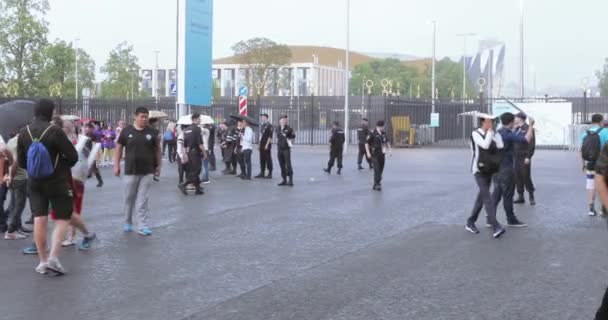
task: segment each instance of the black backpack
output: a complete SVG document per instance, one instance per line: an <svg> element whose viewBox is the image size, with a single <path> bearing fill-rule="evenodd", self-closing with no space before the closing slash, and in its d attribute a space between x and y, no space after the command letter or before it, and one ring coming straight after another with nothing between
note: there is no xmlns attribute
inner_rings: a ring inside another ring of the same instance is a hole
<svg viewBox="0 0 608 320"><path fill-rule="evenodd" d="M503 159L504 155L503 149L498 148L495 142L496 141L492 141L490 147L487 149L479 148L479 152L477 164L477 167L480 173L485 174L494 174L498 172ZM475 153L477 149L474 140L471 135L471 141L473 149L474 155L473 160L475 157ZM473 132L479 134L484 140L486 136L477 131Z"/></svg>
<svg viewBox="0 0 608 320"><path fill-rule="evenodd" d="M601 151L601 141L599 133L604 129L602 128L598 129L600 130L594 131L590 129L586 131L587 134L583 140L581 149L582 157L585 161L595 162L599 159Z"/></svg>

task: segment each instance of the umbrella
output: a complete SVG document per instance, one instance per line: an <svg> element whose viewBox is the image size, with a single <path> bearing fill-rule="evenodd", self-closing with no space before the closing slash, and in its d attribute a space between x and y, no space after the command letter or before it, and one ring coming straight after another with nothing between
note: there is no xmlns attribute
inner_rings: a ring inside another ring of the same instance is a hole
<svg viewBox="0 0 608 320"><path fill-rule="evenodd" d="M180 117L180 118L177 123L179 125L191 125L192 123L191 115L187 115Z"/></svg>
<svg viewBox="0 0 608 320"><path fill-rule="evenodd" d="M77 121L81 118L75 115L61 115L60 118L64 121Z"/></svg>
<svg viewBox="0 0 608 320"><path fill-rule="evenodd" d="M16 132L32 121L33 116L34 102L23 100L15 100L0 105L0 135L7 141L11 134Z"/></svg>
<svg viewBox="0 0 608 320"><path fill-rule="evenodd" d="M153 110L149 112L149 118L151 119L155 118L156 119L168 118L168 115L164 112L156 110Z"/></svg>
<svg viewBox="0 0 608 320"><path fill-rule="evenodd" d="M252 125L256 126L258 125L256 121L252 118L247 116L239 115L230 115L231 118L238 120L242 120L246 121Z"/></svg>
<svg viewBox="0 0 608 320"><path fill-rule="evenodd" d="M201 121L200 124L203 125L210 124L214 124L214 119L211 117L207 115L201 115L200 117Z"/></svg>

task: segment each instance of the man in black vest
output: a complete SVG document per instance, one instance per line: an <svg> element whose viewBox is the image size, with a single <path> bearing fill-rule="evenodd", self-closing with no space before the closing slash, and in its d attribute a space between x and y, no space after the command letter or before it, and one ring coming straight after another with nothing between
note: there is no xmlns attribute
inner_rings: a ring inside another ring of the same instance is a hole
<svg viewBox="0 0 608 320"><path fill-rule="evenodd" d="M382 119L376 123L376 129L369 134L365 146L367 157L372 159L374 174L373 190L378 191L382 191L381 184L382 176L385 164L385 158L386 152L391 153L390 143L389 142L384 127L385 123Z"/></svg>
<svg viewBox="0 0 608 320"><path fill-rule="evenodd" d="M358 157L358 169L363 171L363 167L361 166L364 155L368 164L371 170L373 165L371 160L366 154L365 145L370 132L367 118L363 118L360 128L357 129L358 143L359 150Z"/></svg>
<svg viewBox="0 0 608 320"><path fill-rule="evenodd" d="M524 204L525 202L524 191L528 191L530 204L535 205L536 204L534 194L535 188L531 178L531 162L535 149L535 136L533 132L532 138L529 143L515 143L514 148L515 174L515 180L518 197L513 203L518 204ZM531 128L526 122L527 117L525 113L521 112L515 116L516 135L517 134L525 137L527 133Z"/></svg>
<svg viewBox="0 0 608 320"><path fill-rule="evenodd" d="M272 179L273 164L271 154L272 141L273 133L273 127L269 120L268 114L261 114L262 125L260 127L260 139L259 143L260 161L260 173L254 178L261 178ZM265 170L268 169L268 174L269 175L265 176Z"/></svg>
<svg viewBox="0 0 608 320"><path fill-rule="evenodd" d="M343 149L345 141L345 137L344 130L340 126L337 121L332 124L332 128L330 140L330 159L327 168L323 170L329 174L337 158L337 165L338 169L337 174L340 175L343 167L342 158L343 160Z"/></svg>
<svg viewBox="0 0 608 320"><path fill-rule="evenodd" d="M200 175L202 167L202 158L204 154L204 147L202 135L202 131L199 125L200 123L200 114L196 113L192 115L192 124L183 133L183 158L181 154L182 162L185 163L186 175L186 181L178 186L184 195L188 194L186 189L187 185L192 184L195 188L195 195L202 195L204 193L200 185Z"/></svg>
<svg viewBox="0 0 608 320"><path fill-rule="evenodd" d="M278 186L293 186L293 170L291 160L291 149L293 145L293 141L296 136L292 128L287 125L288 118L285 114L280 120L280 125L277 130L278 150L278 158L281 169L282 181Z"/></svg>

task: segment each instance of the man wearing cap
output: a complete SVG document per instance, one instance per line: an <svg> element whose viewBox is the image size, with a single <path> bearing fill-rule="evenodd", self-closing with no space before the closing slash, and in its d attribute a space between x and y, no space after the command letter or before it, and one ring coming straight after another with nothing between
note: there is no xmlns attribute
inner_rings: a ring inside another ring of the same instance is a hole
<svg viewBox="0 0 608 320"><path fill-rule="evenodd" d="M278 158L281 169L282 182L277 185L282 186L293 186L293 170L291 160L291 149L293 145L293 141L296 137L296 136L292 128L287 125L288 119L287 115L283 115L280 120L280 126L278 127L277 134Z"/></svg>
<svg viewBox="0 0 608 320"><path fill-rule="evenodd" d="M362 163L363 157L365 156L368 163L370 169L372 169L372 163L371 159L367 157L366 152L365 145L368 137L370 133L369 126L367 118L362 118L361 126L357 129L358 145L359 149L358 158L358 162L357 162L359 170L363 170Z"/></svg>
<svg viewBox="0 0 608 320"><path fill-rule="evenodd" d="M382 119L376 123L376 129L368 135L365 146L367 157L372 159L374 174L373 190L377 191L381 191L381 183L383 171L385 163L385 156L388 151L390 155L391 153L390 143L389 142L384 127L385 123Z"/></svg>
<svg viewBox="0 0 608 320"><path fill-rule="evenodd" d="M345 141L345 137L344 130L340 126L338 121L335 121L332 125L331 137L329 142L330 144L330 157L327 168L323 169L327 173L331 173L331 170L337 158L337 167L338 169L337 174L340 175L343 167L343 148Z"/></svg>
<svg viewBox="0 0 608 320"><path fill-rule="evenodd" d="M195 194L200 195L204 194L200 184L201 184L200 177L202 162L204 155L204 145L201 126L199 126L200 122L200 114L196 113L192 115L192 124L183 131L178 138L178 153L186 171L186 182L177 186L184 195L188 195L187 188L188 185L193 185L195 189Z"/></svg>
<svg viewBox="0 0 608 320"><path fill-rule="evenodd" d="M261 178L272 179L273 164L272 160L271 151L273 132L273 127L269 120L269 115L265 113L261 115L261 119L262 123L260 127L260 140L258 145L260 154L260 173L254 178ZM266 177L265 172L267 168L268 174Z"/></svg>
<svg viewBox="0 0 608 320"><path fill-rule="evenodd" d="M535 135L532 129L532 140L528 143L516 143L514 147L515 175L515 180L518 197L513 203L520 204L525 203L524 191L529 192L529 197L530 205L536 205L534 194L535 190L531 177L531 162L535 149ZM527 117L525 113L521 112L515 116L516 135L517 134L525 138L527 132L531 130L529 126L526 122Z"/></svg>
<svg viewBox="0 0 608 320"><path fill-rule="evenodd" d="M496 166L500 166L500 159L489 159L488 155L492 153L497 154L499 149L503 149L504 145L501 135L494 130L494 121L495 117L487 114L477 114L480 126L471 133L471 148L473 156L471 170L478 188L478 192L471 214L466 223L465 229L474 234L479 234L480 232L475 224L482 209L485 207L488 223L493 229L492 233L494 238L498 238L506 231L498 222L496 218L496 205L491 195L490 189L493 177L496 171Z"/></svg>

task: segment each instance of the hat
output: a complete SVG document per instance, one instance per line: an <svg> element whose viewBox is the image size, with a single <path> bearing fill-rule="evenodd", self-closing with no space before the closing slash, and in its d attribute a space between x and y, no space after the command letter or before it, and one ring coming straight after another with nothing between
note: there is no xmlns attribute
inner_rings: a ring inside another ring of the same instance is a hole
<svg viewBox="0 0 608 320"><path fill-rule="evenodd" d="M262 117L270 118L269 117L267 113L263 113L259 115Z"/></svg>
<svg viewBox="0 0 608 320"><path fill-rule="evenodd" d="M497 116L492 115L485 113L478 113L475 115L477 118L488 119L493 120L497 118Z"/></svg>
<svg viewBox="0 0 608 320"><path fill-rule="evenodd" d="M525 121L527 119L527 115L523 112L520 112L516 114L515 117L519 118Z"/></svg>
<svg viewBox="0 0 608 320"><path fill-rule="evenodd" d="M362 121L368 122L368 119L366 118L362 118Z"/></svg>
<svg viewBox="0 0 608 320"><path fill-rule="evenodd" d="M377 120L376 126L379 127L384 127L385 125L385 121L383 120L379 120L378 122Z"/></svg>

